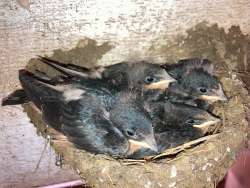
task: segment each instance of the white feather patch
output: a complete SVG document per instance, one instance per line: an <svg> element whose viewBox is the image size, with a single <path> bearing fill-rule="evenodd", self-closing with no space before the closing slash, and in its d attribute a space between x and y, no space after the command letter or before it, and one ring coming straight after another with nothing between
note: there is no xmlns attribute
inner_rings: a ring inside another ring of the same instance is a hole
<svg viewBox="0 0 250 188"><path fill-rule="evenodd" d="M84 95L85 91L81 89L73 88L69 89L67 89L63 92L63 96L65 100L65 101L69 102L70 101L77 100L81 99L83 93Z"/></svg>

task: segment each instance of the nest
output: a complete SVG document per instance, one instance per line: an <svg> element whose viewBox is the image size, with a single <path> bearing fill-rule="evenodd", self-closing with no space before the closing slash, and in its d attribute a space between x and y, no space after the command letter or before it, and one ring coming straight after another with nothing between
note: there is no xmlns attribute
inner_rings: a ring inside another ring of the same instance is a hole
<svg viewBox="0 0 250 188"><path fill-rule="evenodd" d="M76 171L85 181L90 186L103 188L118 187L124 188L127 187L134 188L143 187L147 188L168 187L215 187L219 180L223 177L235 158L237 154L246 144L249 129L246 114L250 102L250 98L247 91L244 87L243 82L231 71L223 69L217 74L221 82L224 90L229 99L228 103L216 103L213 113L222 118L222 124L216 127L212 130L210 135L189 142L175 148L168 149L163 153L157 156L150 157L144 160L114 159L108 156L100 154L96 155L77 149L69 142L65 136L48 126L42 121L40 112L31 104L25 104L24 108L31 120L37 128L39 132L47 139L59 155L63 156L63 162L71 165ZM77 59L77 54L82 56L80 47L76 47L77 51L72 50L65 52L55 53L54 58L62 62L66 56L71 56ZM31 71L37 69L47 72L51 77L58 73L46 69L43 64L38 68L33 58L29 63L27 67ZM81 65L85 64L77 63Z"/></svg>

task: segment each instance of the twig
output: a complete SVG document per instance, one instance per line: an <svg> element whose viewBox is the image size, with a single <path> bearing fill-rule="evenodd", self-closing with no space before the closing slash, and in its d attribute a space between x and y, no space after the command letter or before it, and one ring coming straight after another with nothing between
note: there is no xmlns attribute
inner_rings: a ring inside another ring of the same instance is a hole
<svg viewBox="0 0 250 188"><path fill-rule="evenodd" d="M146 160L142 159L137 159L139 160L135 159L123 159L122 163L123 162L124 163L128 162L126 163L139 162L146 162Z"/></svg>
<svg viewBox="0 0 250 188"><path fill-rule="evenodd" d="M48 143L46 139L46 141L45 144L39 159L37 164L36 165L34 172L35 173L39 167L42 159L44 155L47 148Z"/></svg>
<svg viewBox="0 0 250 188"><path fill-rule="evenodd" d="M128 166L133 165L142 165L146 162L145 161L141 162L137 162L136 161L132 162L123 162L123 164Z"/></svg>

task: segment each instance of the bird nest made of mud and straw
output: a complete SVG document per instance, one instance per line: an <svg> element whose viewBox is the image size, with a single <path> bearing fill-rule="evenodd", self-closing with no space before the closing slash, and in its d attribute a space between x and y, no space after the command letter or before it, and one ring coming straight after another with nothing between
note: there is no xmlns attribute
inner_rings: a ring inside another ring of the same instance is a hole
<svg viewBox="0 0 250 188"><path fill-rule="evenodd" d="M246 119L246 113L250 99L242 81L238 78L236 73L224 68L223 63L215 62L211 62L215 67L213 73L221 84L228 101L224 102L218 102L211 104L204 103L197 100L189 100L184 97L183 101L189 101L185 105L179 107L191 113L192 109L185 109L186 106L197 105L205 111L209 111L209 115L220 121L200 127L198 126L194 129L186 129L182 127L175 127L171 124L170 128L165 130L167 133L158 145L164 145L159 153L147 153L147 150L142 150L133 156L125 157L113 157L103 154L96 154L86 151L75 145L79 140L70 139L59 131L61 129L53 128L44 122L42 116L42 112L31 102L24 104L24 108L31 120L42 135L48 139L59 155L63 156L64 163L70 164L84 179L88 185L95 187L201 187L203 186L208 187L215 186L218 181L225 175L226 171L236 157L237 152L241 150L245 144L248 132L248 123ZM88 79L103 79L102 74L110 68L92 68L87 64L83 63L87 60L83 55L81 47L78 47L69 51L56 51L52 57L45 58L41 57L30 60L26 68L28 70L40 78L39 82L48 81L50 86L61 88L69 79L74 79L76 72L80 72L79 76L87 75ZM110 78L114 87L120 87L121 75L123 75L122 71L128 71L132 74L126 79L133 79L124 84L120 88L130 84L142 74L139 69L133 76L133 66L129 65L129 69L122 67L116 75L116 71L110 71L111 78L118 76L118 84ZM154 88L154 92L147 93L147 99L143 98L143 100L138 99L136 92L144 92L144 89L136 90L132 95L137 102L142 100L143 106L147 112L152 110L151 105L143 103L156 96L162 100L168 100L166 96L162 99L162 95ZM118 97L124 97L121 103L117 103L120 107L109 113L115 113L114 118L119 118L119 109L123 109L121 113L125 114L135 112L129 108L132 112L124 112L125 108L131 104L127 100L129 93L118 95ZM169 115L170 116L179 115L180 120L186 114L179 113L172 105L165 107L163 104L163 109L151 116ZM204 71L212 75L211 69L206 64L210 64L208 61L199 59L185 60L184 64L192 61L196 61L195 65L197 69ZM90 103L88 106L89 112L97 103L90 101L93 99L86 99ZM112 114L106 114L100 111L96 118L97 119L102 115L109 119ZM58 66L57 61L67 64L67 66L60 69L60 63ZM55 105L53 110L47 112L54 115L57 106ZM162 120L152 122L156 124L162 124ZM188 66L185 70L190 72L192 68ZM64 93L64 99L71 97ZM20 74L26 74L25 70L21 70ZM78 99L79 92L73 96ZM80 130L74 131L67 129L76 134ZM172 119L163 119L166 121L175 121ZM52 77L52 81L47 79L47 76ZM72 89L70 87L71 93L67 90L72 97ZM167 68L170 66L161 66L161 68ZM150 83L153 78L147 78ZM132 114L130 118L137 116ZM193 121L187 123L195 124ZM176 80L180 79L177 75ZM167 111L164 115L164 110ZM179 64L183 63L181 60ZM144 151L146 154L142 155Z"/></svg>

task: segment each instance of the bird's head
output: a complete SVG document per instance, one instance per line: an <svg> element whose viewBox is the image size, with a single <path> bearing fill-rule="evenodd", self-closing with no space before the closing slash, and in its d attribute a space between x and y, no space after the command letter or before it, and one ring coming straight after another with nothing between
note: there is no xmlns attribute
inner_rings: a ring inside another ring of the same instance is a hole
<svg viewBox="0 0 250 188"><path fill-rule="evenodd" d="M205 131L206 130L211 126L220 122L221 122L221 120L204 110L195 107L191 107L187 106L183 108L182 114L184 118L183 119L183 125L186 127L192 127L200 129Z"/></svg>
<svg viewBox="0 0 250 188"><path fill-rule="evenodd" d="M151 120L149 116L139 104L138 106L138 101L132 100L132 101L125 99L125 100L118 103L115 106L111 111L110 114L110 118L114 124L125 136L128 140L129 144L129 149L127 153L128 156L132 154L138 150L143 148L147 148L153 151L157 151L157 145L155 139Z"/></svg>
<svg viewBox="0 0 250 188"><path fill-rule="evenodd" d="M164 90L168 88L169 84L176 81L176 80L169 75L165 70L160 67L160 65L154 64L149 63L145 61L141 61L134 64L133 68L130 73L131 82L133 82L138 85L142 85L142 87L146 90Z"/></svg>
<svg viewBox="0 0 250 188"><path fill-rule="evenodd" d="M155 128L156 132L161 132L165 130L163 129L170 128L184 129L197 128L206 131L209 127L222 121L218 118L212 115L204 110L194 107L188 105L180 104L168 103L167 101L164 106L164 114L163 118L164 126L160 126Z"/></svg>
<svg viewBox="0 0 250 188"><path fill-rule="evenodd" d="M189 72L182 78L181 83L182 86L192 97L210 102L211 103L218 101L227 101L227 97L225 95L221 85L218 79L214 76L210 74L202 69L193 69L193 70Z"/></svg>
<svg viewBox="0 0 250 188"><path fill-rule="evenodd" d="M129 62L124 61L124 62L109 66L103 73L103 78L107 80L108 83L113 86L121 89L122 88L134 88L148 90L164 90L168 87L170 83L176 81L176 80L169 75L164 69L162 69L160 65L150 63L146 61L127 61Z"/></svg>

